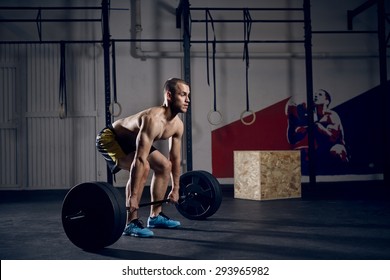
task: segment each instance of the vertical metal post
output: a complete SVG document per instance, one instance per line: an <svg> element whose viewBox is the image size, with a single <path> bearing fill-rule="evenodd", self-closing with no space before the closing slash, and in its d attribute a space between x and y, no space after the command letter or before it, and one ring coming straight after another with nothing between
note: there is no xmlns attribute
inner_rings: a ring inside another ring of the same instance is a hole
<svg viewBox="0 0 390 280"><path fill-rule="evenodd" d="M309 187L312 191L316 185L316 156L314 134L314 120L313 115L314 111L313 94L313 86L312 53L312 40L311 17L311 9L310 0L304 0L303 3L304 12L304 16L305 44L304 42L305 50L306 79L307 102L308 118L308 145L309 167Z"/></svg>
<svg viewBox="0 0 390 280"><path fill-rule="evenodd" d="M183 60L184 68L184 80L189 84L191 84L190 53L190 46L191 48L190 42L191 38L190 27L190 7L189 0L182 0L181 5L182 10L183 34L183 40L184 56ZM193 171L192 144L192 126L191 109L191 105L187 111L185 115L185 120L186 128L185 126L186 136L186 153L187 171Z"/></svg>
<svg viewBox="0 0 390 280"><path fill-rule="evenodd" d="M378 34L379 57L380 77L380 91L382 98L383 102L382 103L384 115L384 150L384 158L383 162L384 168L384 177L385 185L389 187L390 179L390 149L388 146L390 139L390 111L389 107L390 103L389 90L387 79L387 53L386 30L386 11L385 4L384 0L377 0Z"/></svg>
<svg viewBox="0 0 390 280"><path fill-rule="evenodd" d="M110 44L109 21L109 0L102 0L102 14L103 34L103 38L104 60L104 72L105 94L105 119L106 125L110 124L112 120L112 117L109 109L111 101L110 74ZM107 165L107 182L111 184L113 183L113 178L112 174L110 170Z"/></svg>

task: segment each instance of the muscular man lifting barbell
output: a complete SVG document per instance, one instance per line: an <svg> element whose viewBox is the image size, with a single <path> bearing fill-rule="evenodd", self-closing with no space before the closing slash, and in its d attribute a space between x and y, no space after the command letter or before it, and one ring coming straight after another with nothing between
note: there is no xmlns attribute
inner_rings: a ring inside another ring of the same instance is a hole
<svg viewBox="0 0 390 280"><path fill-rule="evenodd" d="M190 101L190 91L189 86L183 79L171 78L164 83L164 102L162 106L149 108L131 116L116 120L113 124L103 129L97 136L96 143L98 151L102 154L113 173L117 172L122 169L130 172L129 179L126 186L127 225L123 234L140 237L149 237L154 235L150 229L143 227L138 215L138 210L141 197L150 169L154 171L151 184L151 201L163 200L166 193L169 181L171 178L172 188L167 198L173 203L177 203L179 199L179 188L181 153L181 141L183 133L183 123L177 114L187 112ZM171 219L162 213L162 204L155 204L151 206L150 215L147 222L147 227L155 227L174 228L180 226L180 222ZM169 140L169 158L167 158L153 146L155 140Z"/></svg>

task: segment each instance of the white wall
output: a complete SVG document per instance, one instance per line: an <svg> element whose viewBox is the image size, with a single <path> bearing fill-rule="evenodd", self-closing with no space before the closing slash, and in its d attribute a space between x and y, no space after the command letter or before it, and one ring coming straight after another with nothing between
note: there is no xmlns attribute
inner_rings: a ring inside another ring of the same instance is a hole
<svg viewBox="0 0 390 280"><path fill-rule="evenodd" d="M193 145L193 169L203 169L211 171L211 131L238 119L245 108L245 63L242 59L243 44L218 44L216 64L217 106L223 116L223 122L217 126L211 125L207 119L207 114L213 107L213 79L210 71L211 86L207 86L205 45L192 43L191 74ZM325 87L335 93L332 103L336 106L379 83L379 70L377 54L377 35L325 35L313 34L313 68L314 88ZM168 78L174 76L184 76L181 56L182 44L157 42L142 43L138 46L146 58L134 57L134 46L128 42L116 42L116 52L118 100L122 106L122 117L162 102L162 84ZM258 111L287 97L294 96L298 99L304 99L306 90L305 84L304 49L303 44L250 44L250 66L249 73L250 107L253 111ZM175 9L179 0L141 0L141 16L142 30L140 37L144 39L181 39L181 30L176 29ZM362 0L335 1L312 0L312 30L346 30L346 11L362 4ZM101 39L101 27L99 23L42 23L42 40L86 40ZM278 39L283 40L303 40L303 24L267 24L253 23L251 36L252 40ZM123 1L111 0L111 8L124 8L110 12L110 31L113 39L126 39L131 37L132 22L134 13L131 0ZM302 7L302 0L266 1L247 0L243 1L223 0L207 1L191 1L191 7ZM0 25L1 40L39 40L35 23L7 23ZM103 53L97 53L96 86L97 109L96 134L104 125L104 80L101 59ZM100 6L101 1L86 0L82 1L10 1L3 0L0 6ZM243 24L216 24L216 35L218 40L243 40ZM44 12L41 18L100 18L100 12L74 11L63 12ZM357 30L376 29L375 7L355 18L354 25ZM252 12L252 19L303 19L303 14L298 12L286 13L278 13ZM192 28L192 40L205 40L205 24L193 23ZM105 164L102 158L97 154L96 171L96 180L105 180ZM241 19L242 15L236 12L212 12L214 19ZM16 12L6 13L0 10L0 18L19 17L36 18L34 11L22 14ZM128 174L122 171L117 175L117 185L125 184ZM193 18L203 18L205 14L193 12ZM26 184L26 188L39 188L39 181L33 186ZM209 26L209 38L212 38L211 26ZM59 188L67 188L67 184L61 184ZM166 145L162 144L163 150L166 151ZM51 188L47 183L43 188Z"/></svg>

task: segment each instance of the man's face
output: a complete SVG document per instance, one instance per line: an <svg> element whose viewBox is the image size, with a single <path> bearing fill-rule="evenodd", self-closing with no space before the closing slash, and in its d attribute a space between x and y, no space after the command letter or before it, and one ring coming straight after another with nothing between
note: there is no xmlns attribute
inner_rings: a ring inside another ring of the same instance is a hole
<svg viewBox="0 0 390 280"><path fill-rule="evenodd" d="M318 105L323 104L327 105L329 104L329 100L327 99L326 95L323 91L319 90L320 91L315 92L313 96L314 104Z"/></svg>
<svg viewBox="0 0 390 280"><path fill-rule="evenodd" d="M177 83L177 88L176 93L172 94L172 98L171 100L172 106L176 108L179 112L183 113L187 112L189 106L190 100L190 91L189 86L185 85L186 84L179 83L178 85Z"/></svg>

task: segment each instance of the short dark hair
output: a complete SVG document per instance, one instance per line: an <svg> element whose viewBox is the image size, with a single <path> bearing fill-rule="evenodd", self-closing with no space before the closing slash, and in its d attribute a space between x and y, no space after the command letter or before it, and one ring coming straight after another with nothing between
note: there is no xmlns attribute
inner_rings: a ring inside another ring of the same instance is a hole
<svg viewBox="0 0 390 280"><path fill-rule="evenodd" d="M177 88L177 84L181 83L187 85L188 87L188 83L182 79L178 78L171 78L167 80L164 85L164 92L168 91L174 93L176 93Z"/></svg>

